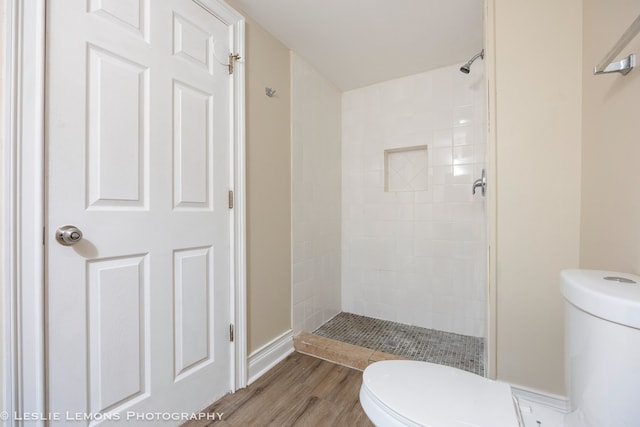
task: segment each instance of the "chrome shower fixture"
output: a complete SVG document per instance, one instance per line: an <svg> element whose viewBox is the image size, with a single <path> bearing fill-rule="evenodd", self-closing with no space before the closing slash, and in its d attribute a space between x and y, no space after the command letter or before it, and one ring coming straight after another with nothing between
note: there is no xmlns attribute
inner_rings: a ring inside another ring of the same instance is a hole
<svg viewBox="0 0 640 427"><path fill-rule="evenodd" d="M484 49L482 49L479 53L474 56L465 64L461 67L460 66L460 71L466 74L469 74L472 63L479 57L484 60Z"/></svg>

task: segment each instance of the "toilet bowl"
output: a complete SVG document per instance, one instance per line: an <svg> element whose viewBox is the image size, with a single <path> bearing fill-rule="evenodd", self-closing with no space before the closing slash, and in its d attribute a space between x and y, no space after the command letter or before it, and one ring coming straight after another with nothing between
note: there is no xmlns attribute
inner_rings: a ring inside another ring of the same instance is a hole
<svg viewBox="0 0 640 427"><path fill-rule="evenodd" d="M561 275L561 288L565 301L565 356L566 383L572 410L564 419L564 427L640 427L640 406L637 402L640 395L640 370L636 368L640 355L640 277L628 274L591 270L562 270ZM365 368L360 394L360 402L369 419L378 427L524 427L517 402L509 384L484 378L455 368L420 361L394 360L377 362Z"/></svg>

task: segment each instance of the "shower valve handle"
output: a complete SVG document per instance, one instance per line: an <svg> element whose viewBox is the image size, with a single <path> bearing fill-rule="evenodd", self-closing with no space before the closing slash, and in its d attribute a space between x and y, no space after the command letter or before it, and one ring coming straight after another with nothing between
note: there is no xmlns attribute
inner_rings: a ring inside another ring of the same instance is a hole
<svg viewBox="0 0 640 427"><path fill-rule="evenodd" d="M482 173L480 178L474 181L472 188L472 193L474 196L476 192L476 188L480 187L482 196L485 196L486 192L487 181L486 178L486 173L484 169L482 169Z"/></svg>

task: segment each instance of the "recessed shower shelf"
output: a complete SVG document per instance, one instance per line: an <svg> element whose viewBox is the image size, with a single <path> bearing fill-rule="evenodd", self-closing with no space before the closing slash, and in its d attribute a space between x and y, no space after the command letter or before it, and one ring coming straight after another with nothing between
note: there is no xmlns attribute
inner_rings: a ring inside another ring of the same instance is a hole
<svg viewBox="0 0 640 427"><path fill-rule="evenodd" d="M614 61L614 59L628 44L640 31L640 16L638 16L631 25L624 33L610 51L594 68L593 74L596 75L618 72L624 75L628 74L633 69L636 64L636 58L634 54L631 54L624 58L618 61Z"/></svg>
<svg viewBox="0 0 640 427"><path fill-rule="evenodd" d="M385 168L385 192L411 191L426 191L428 188L427 184L429 171L428 169L427 146L419 146L390 149L384 151Z"/></svg>

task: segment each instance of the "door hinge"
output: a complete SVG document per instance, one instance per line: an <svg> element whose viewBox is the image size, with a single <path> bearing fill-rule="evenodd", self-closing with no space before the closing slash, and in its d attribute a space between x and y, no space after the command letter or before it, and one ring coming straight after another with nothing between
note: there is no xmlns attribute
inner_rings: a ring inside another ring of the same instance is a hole
<svg viewBox="0 0 640 427"><path fill-rule="evenodd" d="M229 329L229 336L230 342L234 342L234 325L232 324L230 324Z"/></svg>
<svg viewBox="0 0 640 427"><path fill-rule="evenodd" d="M229 73L231 76L234 72L235 63L240 59L241 59L241 56L238 54L231 54L230 52L229 57L229 62L228 67Z"/></svg>
<svg viewBox="0 0 640 427"><path fill-rule="evenodd" d="M228 203L229 209L232 209L234 206L234 195L233 190L229 190L228 197Z"/></svg>

